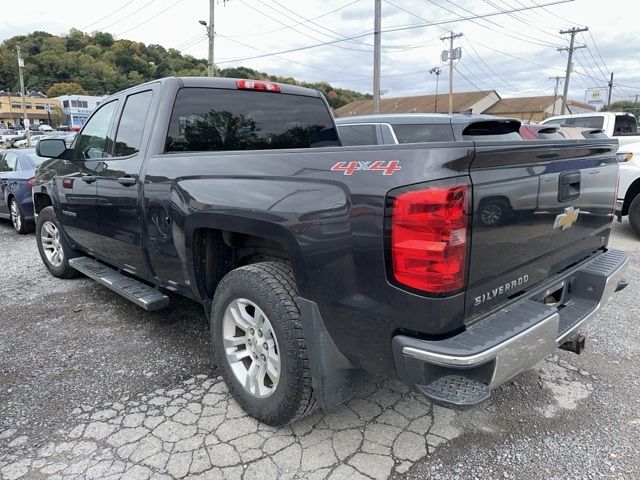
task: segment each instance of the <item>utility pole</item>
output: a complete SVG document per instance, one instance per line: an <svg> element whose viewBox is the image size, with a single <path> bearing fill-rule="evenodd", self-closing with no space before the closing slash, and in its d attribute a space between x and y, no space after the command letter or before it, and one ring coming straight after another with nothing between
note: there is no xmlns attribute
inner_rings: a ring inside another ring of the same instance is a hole
<svg viewBox="0 0 640 480"><path fill-rule="evenodd" d="M25 128L25 135L27 142L27 146L30 147L31 146L30 137L29 123L27 115L25 94L24 79L23 71L24 67L24 61L21 56L21 51L19 43L16 47L17 49L17 55L19 71L19 76L21 92L21 102L23 117L23 124Z"/></svg>
<svg viewBox="0 0 640 480"><path fill-rule="evenodd" d="M638 100L640 95L638 94L637 93L634 97L634 95L630 96L630 98L634 98L635 96L635 100L634 105L637 109L638 105Z"/></svg>
<svg viewBox="0 0 640 480"><path fill-rule="evenodd" d="M607 105L608 107L611 103L611 100L613 84L614 73L612 71L611 73L610 80L608 84L608 96Z"/></svg>
<svg viewBox="0 0 640 480"><path fill-rule="evenodd" d="M380 75L381 53L381 6L382 0L374 0L375 4L374 15L374 53L373 76L373 114L380 114Z"/></svg>
<svg viewBox="0 0 640 480"><path fill-rule="evenodd" d="M585 45L574 47L576 34L580 32L588 31L588 27L581 28L573 27L567 30L561 30L559 34L571 34L570 45L571 46L558 48L558 51L568 51L568 57L563 96L563 100L561 112L564 116L566 112L566 105L568 98L568 92L570 76L572 69L573 52L580 48L585 48Z"/></svg>
<svg viewBox="0 0 640 480"><path fill-rule="evenodd" d="M428 72L431 74L435 74L436 76L436 85L435 98L435 102L434 113L437 113L438 95L438 88L439 76L441 73L441 68L439 67L434 67Z"/></svg>
<svg viewBox="0 0 640 480"><path fill-rule="evenodd" d="M554 96L553 105L552 116L556 115L555 114L557 98L559 87L559 82L565 78L560 76L556 76L554 77L549 77L549 79L555 79L555 83Z"/></svg>
<svg viewBox="0 0 640 480"><path fill-rule="evenodd" d="M454 39L464 36L462 33L454 34L452 31L448 36L439 38L443 41L449 40L449 49L446 56L449 61L449 114L453 114L453 83L454 59L460 59L459 53L454 52L453 43ZM443 60L445 60L445 56L443 51Z"/></svg>
<svg viewBox="0 0 640 480"><path fill-rule="evenodd" d="M199 20L199 23L205 27L207 31L208 43L208 77L215 77L214 51L215 29L215 0L209 0L210 6L209 16L209 20L208 24L205 20Z"/></svg>

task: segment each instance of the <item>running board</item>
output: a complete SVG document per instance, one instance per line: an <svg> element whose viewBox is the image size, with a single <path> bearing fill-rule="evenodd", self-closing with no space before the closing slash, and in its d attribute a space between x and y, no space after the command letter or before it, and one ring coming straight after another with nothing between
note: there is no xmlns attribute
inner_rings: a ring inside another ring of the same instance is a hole
<svg viewBox="0 0 640 480"><path fill-rule="evenodd" d="M151 311L157 310L167 306L170 298L158 290L132 278L128 277L105 265L89 257L77 257L69 260L69 265L81 273L105 286L136 304L146 310Z"/></svg>

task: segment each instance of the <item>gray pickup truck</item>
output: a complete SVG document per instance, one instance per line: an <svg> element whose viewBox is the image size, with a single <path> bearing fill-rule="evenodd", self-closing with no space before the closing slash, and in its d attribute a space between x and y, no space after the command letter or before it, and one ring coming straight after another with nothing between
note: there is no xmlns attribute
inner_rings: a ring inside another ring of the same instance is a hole
<svg viewBox="0 0 640 480"><path fill-rule="evenodd" d="M167 306L175 293L201 303L210 322L213 348L219 369L241 406L261 421L274 425L287 423L319 407L330 408L352 397L367 372L396 377L438 404L469 407L487 399L496 387L560 347L579 352L585 344L581 330L613 292L624 287L625 254L608 248L618 169L615 140L529 141L496 140L491 134L517 132L520 122L482 124L482 119L461 128L462 140L419 144L343 147L326 100L317 91L264 81L212 78L166 78L125 90L102 101L69 149L61 139L43 139L36 149L48 159L39 167L33 190L38 246L43 262L53 275L65 279L82 272L149 311ZM489 227L478 219L478 209L487 195L519 200L508 220Z"/></svg>

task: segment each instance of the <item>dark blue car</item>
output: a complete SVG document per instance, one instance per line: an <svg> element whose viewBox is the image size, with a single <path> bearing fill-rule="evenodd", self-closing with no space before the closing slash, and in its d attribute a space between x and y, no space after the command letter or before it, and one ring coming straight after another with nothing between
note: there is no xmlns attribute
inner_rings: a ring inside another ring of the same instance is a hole
<svg viewBox="0 0 640 480"><path fill-rule="evenodd" d="M18 233L25 234L34 230L34 216L31 190L36 167L46 159L37 156L34 149L23 149L19 150L0 150L0 219L9 219Z"/></svg>

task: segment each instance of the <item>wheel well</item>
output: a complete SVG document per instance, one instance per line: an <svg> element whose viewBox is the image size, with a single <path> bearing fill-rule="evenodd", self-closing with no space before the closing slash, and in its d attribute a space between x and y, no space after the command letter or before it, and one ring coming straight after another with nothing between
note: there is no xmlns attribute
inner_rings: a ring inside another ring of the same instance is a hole
<svg viewBox="0 0 640 480"><path fill-rule="evenodd" d="M212 229L198 229L194 235L194 259L196 279L203 298L211 299L220 280L230 271L241 266L264 261L278 261L290 263L290 257L283 245L273 240L257 236L224 230Z"/></svg>
<svg viewBox="0 0 640 480"><path fill-rule="evenodd" d="M37 215L43 209L53 204L49 195L45 193L34 193L34 211Z"/></svg>
<svg viewBox="0 0 640 480"><path fill-rule="evenodd" d="M640 179L636 179L629 187L627 190L623 204L622 209L622 215L628 215L630 205L633 200L640 192Z"/></svg>

